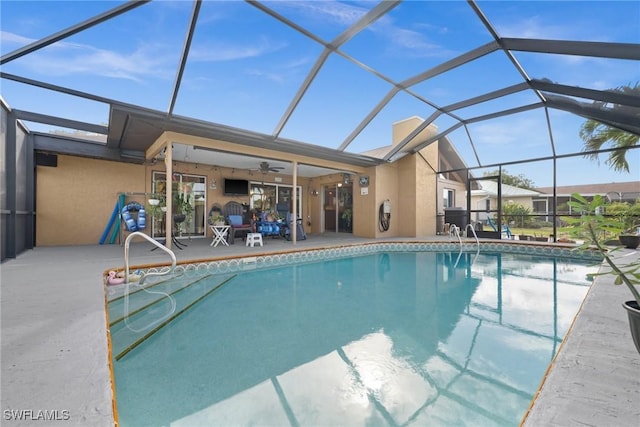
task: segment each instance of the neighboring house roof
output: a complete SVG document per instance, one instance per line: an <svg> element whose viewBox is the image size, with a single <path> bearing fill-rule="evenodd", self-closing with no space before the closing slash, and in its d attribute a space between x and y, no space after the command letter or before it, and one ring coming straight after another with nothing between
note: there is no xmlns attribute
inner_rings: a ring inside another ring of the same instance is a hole
<svg viewBox="0 0 640 427"><path fill-rule="evenodd" d="M517 187L505 184L502 184L502 197L535 197L541 194L537 191ZM498 196L498 191L497 182L492 180L477 180L476 182L480 185L480 189L471 191L472 196Z"/></svg>
<svg viewBox="0 0 640 427"><path fill-rule="evenodd" d="M634 201L640 198L640 181L625 182L598 184L591 184L564 186L557 186L556 194L559 196L569 196L574 193L578 193L584 196L602 195L606 196L613 201L623 200L630 201ZM538 191L548 196L553 195L553 187L539 187Z"/></svg>

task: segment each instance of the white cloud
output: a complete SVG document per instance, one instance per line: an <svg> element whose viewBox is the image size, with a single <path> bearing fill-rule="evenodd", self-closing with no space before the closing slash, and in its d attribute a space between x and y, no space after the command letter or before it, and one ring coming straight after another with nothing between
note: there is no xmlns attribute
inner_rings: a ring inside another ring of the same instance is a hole
<svg viewBox="0 0 640 427"><path fill-rule="evenodd" d="M417 24L416 28L421 30L403 28L395 25L394 21L390 16L384 16L368 28L377 36L388 41L391 45L387 47L387 53L407 55L414 57L441 57L447 55L451 55L451 50L431 41L426 34L428 32L441 34L449 32L446 27L438 27L433 25Z"/></svg>
<svg viewBox="0 0 640 427"><path fill-rule="evenodd" d="M34 42L37 40L30 38L26 37L13 33L5 31L0 31L0 42L4 45L26 45Z"/></svg>
<svg viewBox="0 0 640 427"><path fill-rule="evenodd" d="M98 48L86 44L72 43L61 41L41 49L14 61L17 64L42 74L56 75L60 76L77 74L94 75L133 80L142 81L151 76L161 78L171 78L172 74L171 67L175 68L177 58L166 54L166 46L142 45L132 52L128 53ZM11 41L25 43L29 43L34 40L15 34L2 32L2 42Z"/></svg>
<svg viewBox="0 0 640 427"><path fill-rule="evenodd" d="M356 22L367 13L367 9L334 1L294 1L290 2L278 2L278 6L287 7L303 14L308 19L325 22L336 23L341 25L347 27Z"/></svg>
<svg viewBox="0 0 640 427"><path fill-rule="evenodd" d="M275 72L269 72L257 69L250 69L245 71L245 74L258 77L262 77L277 83L284 83L286 80L286 76L283 74Z"/></svg>
<svg viewBox="0 0 640 427"><path fill-rule="evenodd" d="M548 137L546 133L540 131L540 121L533 119L512 117L507 119L508 123L503 119L493 123L489 122L485 122L472 127L471 132L475 142L481 145L494 146L503 146L517 144L522 148L529 148L548 144Z"/></svg>
<svg viewBox="0 0 640 427"><path fill-rule="evenodd" d="M278 62L272 70L260 69L250 69L244 72L247 74L254 76L262 77L280 84L288 83L298 75L302 73L307 73L313 60L312 58L306 57L301 57L303 58L291 59L283 63Z"/></svg>
<svg viewBox="0 0 640 427"><path fill-rule="evenodd" d="M506 23L497 23L496 26L499 35L503 37L525 38L544 39L559 39L566 38L566 27L562 26L553 25L541 22L541 18L538 16L532 16L522 20L511 20Z"/></svg>
<svg viewBox="0 0 640 427"><path fill-rule="evenodd" d="M218 43L193 47L188 58L195 61L208 62L219 62L258 57L278 51L286 47L288 43L282 42L273 42L263 36L257 43L243 45L227 43Z"/></svg>

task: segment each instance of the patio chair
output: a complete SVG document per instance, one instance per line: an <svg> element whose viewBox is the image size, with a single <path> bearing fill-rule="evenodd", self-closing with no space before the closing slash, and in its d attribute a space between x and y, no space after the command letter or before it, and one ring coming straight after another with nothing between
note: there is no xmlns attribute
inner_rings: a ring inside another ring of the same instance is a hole
<svg viewBox="0 0 640 427"><path fill-rule="evenodd" d="M224 205L223 214L230 226L228 241L231 245L235 242L236 233L240 232L243 240L246 238L247 233L254 232L254 224L249 211L240 203L235 201L231 201Z"/></svg>
<svg viewBox="0 0 640 427"><path fill-rule="evenodd" d="M507 239L512 239L513 235L508 225L506 224L502 224L502 230L501 234L506 235ZM496 225L493 221L490 216L487 216L487 220L488 224L492 227L494 231L498 231Z"/></svg>

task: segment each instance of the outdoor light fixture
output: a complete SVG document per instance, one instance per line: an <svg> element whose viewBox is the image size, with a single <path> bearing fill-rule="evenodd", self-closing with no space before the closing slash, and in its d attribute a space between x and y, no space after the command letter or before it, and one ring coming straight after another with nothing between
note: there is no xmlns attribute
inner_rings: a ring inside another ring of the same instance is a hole
<svg viewBox="0 0 640 427"><path fill-rule="evenodd" d="M347 173L343 173L343 183L346 184L350 184L351 182L351 175Z"/></svg>

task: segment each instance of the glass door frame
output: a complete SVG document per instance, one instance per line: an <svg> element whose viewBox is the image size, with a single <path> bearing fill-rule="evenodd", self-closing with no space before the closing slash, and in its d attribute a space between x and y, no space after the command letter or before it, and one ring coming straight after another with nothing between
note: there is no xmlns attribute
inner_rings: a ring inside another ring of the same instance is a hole
<svg viewBox="0 0 640 427"><path fill-rule="evenodd" d="M340 232L353 233L353 184L340 182L333 184L323 185L322 202L323 228L324 232ZM346 209L350 210L351 215L345 215ZM326 227L335 223L335 227L330 228Z"/></svg>
<svg viewBox="0 0 640 427"><path fill-rule="evenodd" d="M200 238L206 237L207 233L206 222L207 208L207 177L202 175L198 175L176 172L174 172L172 182L174 197L180 194L187 194L191 196L190 203L193 209L184 223L190 230L179 232L175 237ZM162 171L152 171L152 180L151 187L153 192L161 197L166 202L166 172ZM166 238L166 225L164 225L164 217L151 219L151 237L156 238ZM175 215L176 210L174 206L172 209ZM184 226L182 224L180 230L183 230ZM203 207L199 213L199 207ZM189 179L184 180L185 177Z"/></svg>

